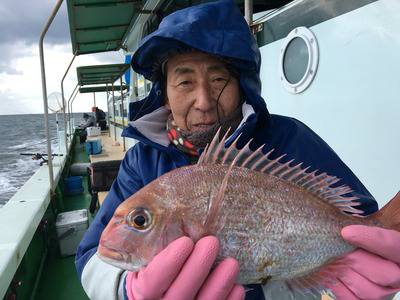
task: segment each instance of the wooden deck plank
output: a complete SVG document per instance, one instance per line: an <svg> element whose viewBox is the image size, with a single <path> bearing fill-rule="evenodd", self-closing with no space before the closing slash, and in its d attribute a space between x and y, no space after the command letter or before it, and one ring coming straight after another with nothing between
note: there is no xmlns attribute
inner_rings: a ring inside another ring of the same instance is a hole
<svg viewBox="0 0 400 300"><path fill-rule="evenodd" d="M102 152L98 154L89 156L90 162L106 161L115 160L122 160L125 154L125 151L123 151L123 146L121 145L114 145L114 141L115 142L113 138L108 136L108 132L101 132L103 133L99 136L92 137L88 137L87 140L91 140L99 138L101 139L102 148Z"/></svg>

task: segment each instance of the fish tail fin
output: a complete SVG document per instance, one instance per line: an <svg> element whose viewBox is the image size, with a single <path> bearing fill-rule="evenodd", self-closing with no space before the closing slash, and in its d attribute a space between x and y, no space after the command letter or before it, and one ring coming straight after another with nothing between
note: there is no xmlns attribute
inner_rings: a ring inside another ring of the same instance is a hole
<svg viewBox="0 0 400 300"><path fill-rule="evenodd" d="M330 297L335 299L335 298L331 291L326 288L336 283L340 274L348 268L348 262L346 257L341 257L326 264L319 269L302 277L293 278L286 281L286 284L291 291L299 293L303 295L309 295L318 296L318 294L322 295L327 292ZM388 202L382 209L370 216L366 217L368 219L377 221L384 226L388 228L400 231L400 192L398 192L395 197Z"/></svg>
<svg viewBox="0 0 400 300"><path fill-rule="evenodd" d="M399 191L393 199L392 199L382 208L380 210L369 217L368 218L379 221L379 223L383 225L388 228L395 230L400 231L400 193Z"/></svg>

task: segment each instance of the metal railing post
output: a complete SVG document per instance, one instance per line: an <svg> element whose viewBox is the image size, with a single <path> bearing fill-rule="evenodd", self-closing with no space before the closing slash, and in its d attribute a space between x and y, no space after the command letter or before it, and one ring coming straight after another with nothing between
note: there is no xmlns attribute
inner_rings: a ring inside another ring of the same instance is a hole
<svg viewBox="0 0 400 300"><path fill-rule="evenodd" d="M76 54L75 54L72 59L65 72L63 77L61 81L61 88L63 104L63 114L64 122L65 138L66 154L68 154L68 144L67 127L66 108L66 103L64 93L64 88L63 84L67 74L73 62L76 57ZM69 105L67 108L69 114Z"/></svg>
<svg viewBox="0 0 400 300"><path fill-rule="evenodd" d="M39 42L39 49L41 72L42 88L44 111L45 127L47 143L48 165L50 185L51 192L54 193L55 189L54 179L53 174L53 163L51 145L50 130L49 126L48 113L48 108L47 91L45 71L44 56L44 48L43 46L44 42L44 38L61 5L64 0L58 0L41 34Z"/></svg>
<svg viewBox="0 0 400 300"><path fill-rule="evenodd" d="M79 85L80 84L76 84L76 85L68 100L67 105L68 105L69 117L69 126L70 134L72 134L71 141L72 143L72 138L74 133L72 127L71 122L72 108L70 102Z"/></svg>
<svg viewBox="0 0 400 300"><path fill-rule="evenodd" d="M78 89L72 99L70 106L71 110L71 115L72 113L72 106L75 99L79 91Z"/></svg>

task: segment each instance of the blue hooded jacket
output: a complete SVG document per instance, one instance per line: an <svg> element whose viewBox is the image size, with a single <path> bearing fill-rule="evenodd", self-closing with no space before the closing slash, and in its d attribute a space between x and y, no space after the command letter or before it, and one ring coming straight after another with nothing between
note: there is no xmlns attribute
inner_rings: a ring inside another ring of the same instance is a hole
<svg viewBox="0 0 400 300"><path fill-rule="evenodd" d="M160 65L171 53L184 52L192 49L196 49L224 59L240 74L239 83L245 102L243 106L244 118L241 124L227 142L231 141L241 133L239 143L240 147L253 137L251 148L255 149L264 144L264 152L274 149L272 159L287 153L286 160L294 159L293 165L302 162L304 166L311 166L311 170L320 170L342 179L336 185L346 184L355 192L351 193L361 199L361 208L367 215L377 210L377 203L366 189L351 171L322 139L304 124L293 118L269 114L261 94L260 72L261 58L257 45L239 9L232 0L224 0L186 8L171 14L163 19L158 29L144 38L132 58L132 68L154 82L147 98L131 105L131 124L123 131L123 136L139 140L137 144L128 150L122 163L116 180L79 246L76 258L76 266L84 288L88 295L93 299L115 299L124 297L123 272L102 262L95 255L101 234L119 204L141 188L166 172L189 164L189 159L170 144L166 136L165 123L168 115L163 106L164 100L162 76L160 76ZM246 299L263 299L262 290L255 285L246 295Z"/></svg>

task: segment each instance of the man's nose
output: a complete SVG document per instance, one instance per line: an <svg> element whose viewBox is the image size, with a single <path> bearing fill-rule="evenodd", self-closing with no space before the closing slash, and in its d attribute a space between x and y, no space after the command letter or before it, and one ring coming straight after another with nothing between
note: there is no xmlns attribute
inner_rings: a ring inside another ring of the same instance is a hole
<svg viewBox="0 0 400 300"><path fill-rule="evenodd" d="M203 83L198 86L196 96L195 104L195 108L202 111L208 111L214 108L217 104L216 98L211 87L208 83Z"/></svg>

